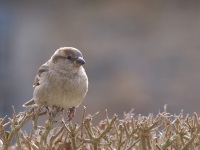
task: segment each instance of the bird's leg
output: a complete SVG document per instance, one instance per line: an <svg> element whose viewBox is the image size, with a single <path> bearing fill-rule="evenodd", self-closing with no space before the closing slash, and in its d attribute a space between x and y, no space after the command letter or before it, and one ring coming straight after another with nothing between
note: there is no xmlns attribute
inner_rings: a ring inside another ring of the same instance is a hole
<svg viewBox="0 0 200 150"><path fill-rule="evenodd" d="M60 113L63 109L64 108L58 107L57 108L57 113Z"/></svg>
<svg viewBox="0 0 200 150"><path fill-rule="evenodd" d="M68 110L68 121L71 121L74 116L75 116L76 108L74 107L70 108Z"/></svg>
<svg viewBox="0 0 200 150"><path fill-rule="evenodd" d="M53 105L52 107L52 111L55 113L57 113L57 112L59 108L57 106Z"/></svg>
<svg viewBox="0 0 200 150"><path fill-rule="evenodd" d="M50 111L47 105L46 108L48 114L49 116Z"/></svg>
<svg viewBox="0 0 200 150"><path fill-rule="evenodd" d="M47 102L44 102L43 104L46 109L48 114L49 114L49 109L47 105Z"/></svg>
<svg viewBox="0 0 200 150"><path fill-rule="evenodd" d="M49 120L54 121L55 117L56 117L57 111L58 110L57 106L53 105L51 110L49 112L49 109L47 109L49 113Z"/></svg>

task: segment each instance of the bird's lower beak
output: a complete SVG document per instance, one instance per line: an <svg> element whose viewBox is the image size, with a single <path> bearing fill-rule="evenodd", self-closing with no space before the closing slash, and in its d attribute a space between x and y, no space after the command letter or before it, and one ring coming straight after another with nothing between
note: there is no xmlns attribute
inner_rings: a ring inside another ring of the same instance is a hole
<svg viewBox="0 0 200 150"><path fill-rule="evenodd" d="M79 67L84 64L85 64L85 60L81 57L78 57L74 62L74 64L78 67Z"/></svg>

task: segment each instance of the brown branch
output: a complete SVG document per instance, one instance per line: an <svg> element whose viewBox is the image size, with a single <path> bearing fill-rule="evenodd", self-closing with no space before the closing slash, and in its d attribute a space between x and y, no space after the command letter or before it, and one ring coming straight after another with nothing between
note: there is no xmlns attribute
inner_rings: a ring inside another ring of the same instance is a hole
<svg viewBox="0 0 200 150"><path fill-rule="evenodd" d="M64 128L65 127L61 127L59 130L58 132L57 130L57 133L53 135L50 139L49 146L50 149L52 149L52 146L55 139L63 132Z"/></svg>

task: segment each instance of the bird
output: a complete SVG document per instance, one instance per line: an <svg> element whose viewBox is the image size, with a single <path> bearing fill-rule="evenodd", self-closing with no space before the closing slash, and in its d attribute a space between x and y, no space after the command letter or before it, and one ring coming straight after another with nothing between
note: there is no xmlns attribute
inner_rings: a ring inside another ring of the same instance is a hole
<svg viewBox="0 0 200 150"><path fill-rule="evenodd" d="M75 114L76 109L82 102L85 97L88 90L88 78L84 68L83 67L85 61L81 52L77 49L73 47L61 47L55 51L55 52L47 62L41 65L35 78L33 84L34 90L33 94L33 98L24 104L23 103L23 107L26 107L34 105L45 105L46 108L55 108L53 107L60 108L64 114L64 109L68 108L68 121L72 120Z"/></svg>

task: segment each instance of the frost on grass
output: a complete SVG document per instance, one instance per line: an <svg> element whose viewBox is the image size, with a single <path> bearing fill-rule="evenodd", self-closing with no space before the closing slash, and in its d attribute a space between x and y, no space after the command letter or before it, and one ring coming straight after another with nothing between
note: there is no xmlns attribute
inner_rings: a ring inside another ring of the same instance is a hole
<svg viewBox="0 0 200 150"><path fill-rule="evenodd" d="M110 118L106 109L105 112L105 119L100 121L98 126L92 126L92 120L98 113L94 115L86 114L86 109L84 106L83 117L79 124L74 124L70 122L66 122L62 118L60 127L55 125L55 117L50 115L48 120L44 121L44 126L38 126L37 124L38 116L47 115L42 106L36 108L28 109L18 114L17 115L13 106L13 118L8 118L9 122L5 123L6 115L4 118L0 118L0 132L1 136L0 141L0 149L7 150L59 150L125 150L177 150L194 150L200 148L200 138L199 134L200 128L199 116L195 113L191 116L187 115L184 118L182 110L179 115L172 115L167 112L166 106L164 106L164 111L156 115L150 114L147 116L135 115L132 110L124 115L122 119L118 118L116 114ZM21 129L29 120L34 121L31 133L27 133ZM11 146L11 142L14 137L17 143ZM9 127L11 131L7 131Z"/></svg>

